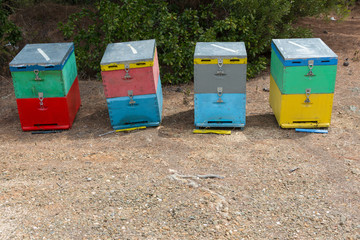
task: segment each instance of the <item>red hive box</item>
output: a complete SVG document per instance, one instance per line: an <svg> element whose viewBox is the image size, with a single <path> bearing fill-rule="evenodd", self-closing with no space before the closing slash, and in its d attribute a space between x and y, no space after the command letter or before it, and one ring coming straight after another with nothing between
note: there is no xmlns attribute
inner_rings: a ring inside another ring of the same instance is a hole
<svg viewBox="0 0 360 240"><path fill-rule="evenodd" d="M44 130L64 129L68 129L71 127L81 103L79 91L79 85L78 78L76 78L66 97L43 98L42 102L39 98L16 99L17 103L20 120L23 131Z"/></svg>
<svg viewBox="0 0 360 240"><path fill-rule="evenodd" d="M106 62L101 64L102 72L101 72L103 83L105 96L108 98L123 97L128 96L128 90L132 90L134 96L139 95L154 94L156 93L159 76L159 68L157 52L155 46L155 42L153 45L153 49L146 49L151 53L152 57L150 58L146 57L130 61L125 64L121 62L122 58L130 55L138 58L142 51L142 45L146 42L154 42L154 40L143 40L145 41L129 42L134 46L138 51L135 55L129 50L132 48L123 48L124 43L110 44L107 49L107 53L117 54L112 56L111 54L105 55L102 62ZM112 59L114 56L120 59L118 62ZM111 58L111 60L106 59ZM114 61L112 64L111 61Z"/></svg>

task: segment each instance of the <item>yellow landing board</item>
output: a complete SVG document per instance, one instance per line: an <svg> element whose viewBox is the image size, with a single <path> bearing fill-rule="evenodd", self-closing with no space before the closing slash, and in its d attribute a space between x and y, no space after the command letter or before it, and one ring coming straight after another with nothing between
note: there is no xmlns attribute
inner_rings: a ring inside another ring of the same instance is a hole
<svg viewBox="0 0 360 240"><path fill-rule="evenodd" d="M231 130L224 130L208 129L195 129L194 128L193 133L198 134L218 134L229 135L231 134Z"/></svg>
<svg viewBox="0 0 360 240"><path fill-rule="evenodd" d="M272 76L270 76L270 105L279 124L283 128L315 128L328 127L330 126L332 109L333 102L333 98L334 94L310 94L308 103L305 102L306 98L307 98L305 94L282 94Z"/></svg>
<svg viewBox="0 0 360 240"><path fill-rule="evenodd" d="M127 132L137 130L146 129L146 126L143 126L139 127L132 127L134 128L120 129L114 131L116 132Z"/></svg>
<svg viewBox="0 0 360 240"><path fill-rule="evenodd" d="M247 64L247 58L232 58L230 59L223 59L223 64ZM194 64L218 64L218 59L213 59L207 58L203 59L199 58L195 58L194 60Z"/></svg>

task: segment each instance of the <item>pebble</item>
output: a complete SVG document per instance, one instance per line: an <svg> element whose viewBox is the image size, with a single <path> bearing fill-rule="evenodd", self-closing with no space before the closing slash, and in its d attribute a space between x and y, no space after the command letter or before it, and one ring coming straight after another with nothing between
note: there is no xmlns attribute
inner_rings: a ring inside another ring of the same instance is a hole
<svg viewBox="0 0 360 240"><path fill-rule="evenodd" d="M356 106L352 105L349 106L350 111L355 112L356 112L357 109Z"/></svg>
<svg viewBox="0 0 360 240"><path fill-rule="evenodd" d="M359 176L360 174L360 169L356 168L352 168L351 171L351 173Z"/></svg>

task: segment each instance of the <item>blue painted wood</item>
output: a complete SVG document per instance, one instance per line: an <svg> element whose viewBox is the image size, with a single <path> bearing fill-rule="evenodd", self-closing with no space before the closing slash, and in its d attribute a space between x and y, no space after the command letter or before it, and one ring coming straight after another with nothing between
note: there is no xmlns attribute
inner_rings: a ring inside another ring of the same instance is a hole
<svg viewBox="0 0 360 240"><path fill-rule="evenodd" d="M62 70L71 55L74 51L74 43L47 43L43 44L27 44L15 57L10 63L10 72L25 71L32 71L37 70L41 71L58 70ZM48 60L43 56L41 54L37 49L41 49L49 58Z"/></svg>
<svg viewBox="0 0 360 240"><path fill-rule="evenodd" d="M134 127L145 126L149 127L153 126L157 126L160 124L162 115L162 100L163 102L161 83L160 76L157 90L157 94L151 94L134 96L133 99L135 102L134 104L130 104L130 98L128 97L109 98L106 100L108 106L110 119L113 130L122 129Z"/></svg>
<svg viewBox="0 0 360 240"><path fill-rule="evenodd" d="M308 66L308 61L310 60L314 60L314 64L315 66L324 65L337 65L338 61L338 59L334 57L324 58L309 58L285 60L281 55L276 47L273 43L271 43L271 47L272 49L278 57L284 66L288 67L291 66Z"/></svg>
<svg viewBox="0 0 360 240"><path fill-rule="evenodd" d="M161 83L160 74L159 76L159 80L157 88L157 93L156 93L158 101L159 105L158 103L160 118L160 122L162 118L163 99L163 96Z"/></svg>
<svg viewBox="0 0 360 240"><path fill-rule="evenodd" d="M306 129L296 128L295 131L300 132L315 133L320 133L327 134L328 132L328 130L324 129Z"/></svg>
<svg viewBox="0 0 360 240"><path fill-rule="evenodd" d="M195 126L198 127L244 127L246 122L246 94L240 93L224 93L221 97L222 102L218 102L219 98L218 94L207 93L194 94L194 100L195 104L194 108L195 120Z"/></svg>

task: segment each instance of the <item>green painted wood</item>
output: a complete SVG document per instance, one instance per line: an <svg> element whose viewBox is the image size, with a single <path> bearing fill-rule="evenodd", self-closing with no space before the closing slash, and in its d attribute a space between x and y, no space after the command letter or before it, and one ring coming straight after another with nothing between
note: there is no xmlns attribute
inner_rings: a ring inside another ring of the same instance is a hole
<svg viewBox="0 0 360 240"><path fill-rule="evenodd" d="M27 71L11 72L14 85L15 93L16 98L38 98L38 93L41 92L43 93L45 98L50 97L65 97L69 91L77 75L77 69L76 64L75 55L76 54L72 53L66 63L62 70L54 71L40 71L38 75L41 80L35 80L36 76L33 71Z"/></svg>
<svg viewBox="0 0 360 240"><path fill-rule="evenodd" d="M337 65L330 65L314 66L312 71L315 76L310 77L306 76L309 72L309 68L305 66L284 67L277 55L272 50L271 59L271 73L282 94L302 94L306 92L306 89L311 89L311 94L316 93L334 93L337 69Z"/></svg>
<svg viewBox="0 0 360 240"><path fill-rule="evenodd" d="M62 71L62 76L64 80L64 82L65 96L66 96L70 89L74 81L78 74L77 72L77 68L75 55L74 51L70 56Z"/></svg>

